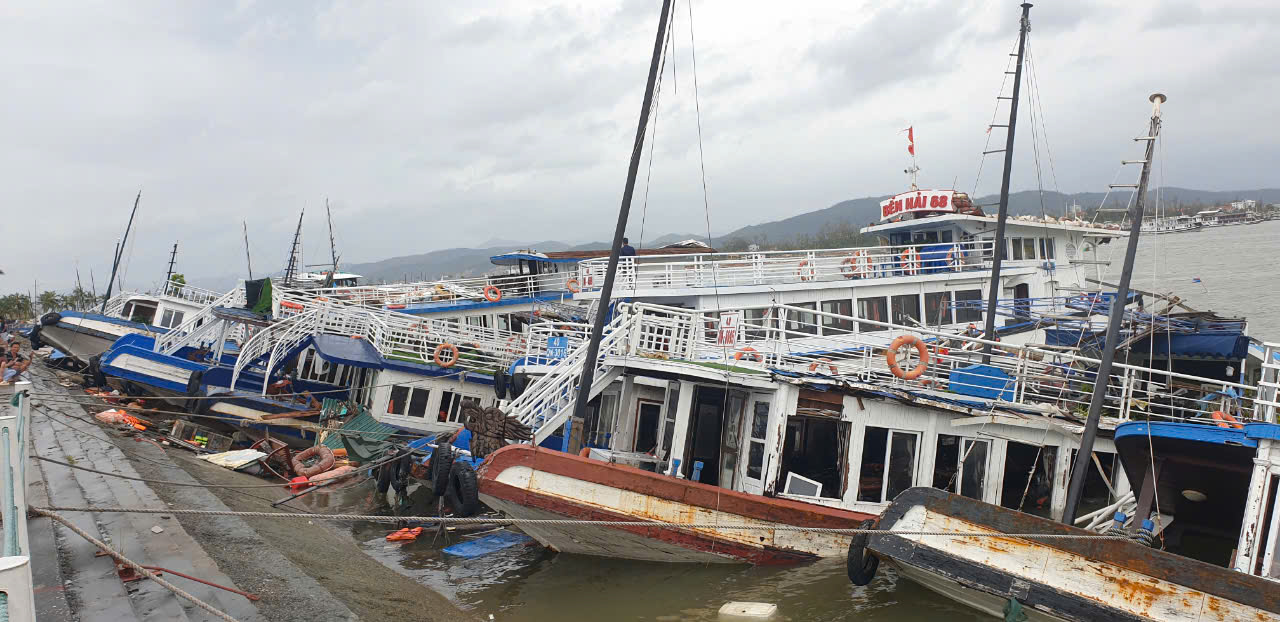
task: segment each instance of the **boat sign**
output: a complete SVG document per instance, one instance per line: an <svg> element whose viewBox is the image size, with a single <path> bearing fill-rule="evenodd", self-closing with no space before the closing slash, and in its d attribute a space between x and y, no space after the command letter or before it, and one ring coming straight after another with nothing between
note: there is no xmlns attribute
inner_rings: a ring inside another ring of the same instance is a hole
<svg viewBox="0 0 1280 622"><path fill-rule="evenodd" d="M566 358L567 354L569 339L565 336L548 337L547 344L547 354L549 358L554 359Z"/></svg>
<svg viewBox="0 0 1280 622"><path fill-rule="evenodd" d="M955 212L955 207L953 199L954 191L920 190L914 190L897 195L881 202L882 221L887 220L911 212Z"/></svg>
<svg viewBox="0 0 1280 622"><path fill-rule="evenodd" d="M724 347L736 347L738 331L740 324L741 316L740 312L734 311L721 313L717 338L717 345Z"/></svg>

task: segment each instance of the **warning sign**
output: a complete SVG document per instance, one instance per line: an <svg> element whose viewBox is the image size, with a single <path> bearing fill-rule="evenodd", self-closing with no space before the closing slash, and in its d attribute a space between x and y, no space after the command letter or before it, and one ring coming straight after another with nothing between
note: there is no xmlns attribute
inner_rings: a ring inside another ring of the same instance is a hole
<svg viewBox="0 0 1280 622"><path fill-rule="evenodd" d="M741 313L737 311L725 312L720 315L719 326L717 336L717 345L723 347L736 347L738 339L738 334L741 323Z"/></svg>

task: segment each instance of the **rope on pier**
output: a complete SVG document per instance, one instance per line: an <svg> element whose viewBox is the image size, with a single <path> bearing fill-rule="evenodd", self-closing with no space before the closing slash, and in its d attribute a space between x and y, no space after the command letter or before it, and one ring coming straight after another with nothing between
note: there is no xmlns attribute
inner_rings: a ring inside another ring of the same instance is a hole
<svg viewBox="0 0 1280 622"><path fill-rule="evenodd" d="M410 522L432 522L444 524L497 524L511 526L565 526L634 527L681 529L706 529L760 531L781 531L837 534L842 535L865 534L883 534L906 536L994 537L1051 540L1089 539L1094 540L1129 540L1124 536L1073 534L927 531L906 531L878 529L813 527L775 524L759 525L709 523L675 523L663 521L600 521L569 519L535 519L468 517L408 516L264 512L135 508L125 507L52 506L41 508L31 508L35 511L55 512L131 513L209 516L232 516L248 518L319 519L391 523Z"/></svg>
<svg viewBox="0 0 1280 622"><path fill-rule="evenodd" d="M64 466L69 468L117 478L143 482L150 484L157 484L188 487L244 489L253 488L274 488L278 489L288 486L287 482L271 484L236 485L212 484L181 482L158 480L136 477L84 467L42 456L32 456L31 458Z"/></svg>
<svg viewBox="0 0 1280 622"><path fill-rule="evenodd" d="M216 617L229 622L238 622L236 619L169 582L163 579L157 574L125 557L105 543L81 529L64 517L47 508L30 507L29 510L39 515L45 516L63 525L73 532L85 539L120 563L129 567L180 597L185 599Z"/></svg>

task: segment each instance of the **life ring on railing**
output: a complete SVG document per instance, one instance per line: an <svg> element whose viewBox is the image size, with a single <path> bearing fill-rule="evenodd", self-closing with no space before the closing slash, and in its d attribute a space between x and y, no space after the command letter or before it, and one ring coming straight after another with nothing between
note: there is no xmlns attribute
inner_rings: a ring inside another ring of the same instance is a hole
<svg viewBox="0 0 1280 622"><path fill-rule="evenodd" d="M290 464L297 475L309 478L332 469L335 463L335 457L332 449L324 445L315 445L293 456ZM304 464L307 460L318 457L318 461L313 465L309 467Z"/></svg>
<svg viewBox="0 0 1280 622"><path fill-rule="evenodd" d="M327 302L330 300L329 299L323 296L319 296L315 298L316 303L317 302Z"/></svg>
<svg viewBox="0 0 1280 622"><path fill-rule="evenodd" d="M896 338L885 352L885 357L890 370L893 375L906 380L912 380L924 374L928 367L929 355L927 348L922 340L913 335L903 335ZM904 372L897 364L897 350L904 345L909 345L915 348L919 356L920 362L912 370Z"/></svg>
<svg viewBox="0 0 1280 622"><path fill-rule="evenodd" d="M825 357L813 362L809 365L808 371L815 372L822 364L826 364L832 375L840 375L836 367L830 358L825 358Z"/></svg>
<svg viewBox="0 0 1280 622"><path fill-rule="evenodd" d="M459 351L456 345L448 343L442 343L435 348L433 355L433 359L435 363L441 367L448 368L453 366L459 361ZM441 355L445 350L451 351L451 355L447 360L443 359Z"/></svg>
<svg viewBox="0 0 1280 622"><path fill-rule="evenodd" d="M304 308L302 304L297 302L287 300L283 300L280 302L280 306L288 309L297 310L301 310Z"/></svg>
<svg viewBox="0 0 1280 622"><path fill-rule="evenodd" d="M908 247L901 253L900 258L902 262L903 269L903 273L907 275L917 275L920 269L920 261L918 252L914 248Z"/></svg>
<svg viewBox="0 0 1280 622"><path fill-rule="evenodd" d="M739 361L746 357L757 362L763 362L763 356L753 348L748 346L734 353L734 360Z"/></svg>
<svg viewBox="0 0 1280 622"><path fill-rule="evenodd" d="M491 302L496 302L500 301L502 297L502 293L500 289L493 285L487 285L483 291L485 299Z"/></svg>
<svg viewBox="0 0 1280 622"><path fill-rule="evenodd" d="M860 278L867 272L869 263L868 256L866 251L854 251L850 256L845 258L841 263L840 272L847 279L855 279Z"/></svg>
<svg viewBox="0 0 1280 622"><path fill-rule="evenodd" d="M1244 426L1238 422L1238 420L1228 413L1221 411L1214 411L1211 416L1213 420L1217 421L1217 426L1224 428L1231 428L1242 429Z"/></svg>
<svg viewBox="0 0 1280 622"><path fill-rule="evenodd" d="M959 270L961 263L962 252L957 245L953 245L948 251L945 257L945 262L947 266L955 270Z"/></svg>
<svg viewBox="0 0 1280 622"><path fill-rule="evenodd" d="M576 279L569 279L566 283L566 288L569 292L574 294L578 293L582 290L579 285L579 281Z"/></svg>
<svg viewBox="0 0 1280 622"><path fill-rule="evenodd" d="M797 267L797 274L801 281L808 281L815 278L816 274L810 260L802 260Z"/></svg>
<svg viewBox="0 0 1280 622"><path fill-rule="evenodd" d="M398 310L407 308L405 304L389 304L385 307L390 310Z"/></svg>

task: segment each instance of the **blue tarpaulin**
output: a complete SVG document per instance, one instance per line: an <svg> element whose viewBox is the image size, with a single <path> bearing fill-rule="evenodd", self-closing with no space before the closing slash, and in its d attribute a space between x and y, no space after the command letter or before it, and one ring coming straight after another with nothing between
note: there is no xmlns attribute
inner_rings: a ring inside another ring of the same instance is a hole
<svg viewBox="0 0 1280 622"><path fill-rule="evenodd" d="M949 389L958 394L1010 402L1014 401L1014 380L1005 372L993 366L979 364L955 369L950 373Z"/></svg>

